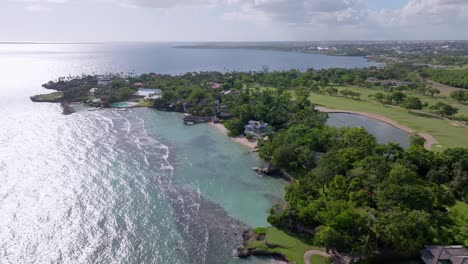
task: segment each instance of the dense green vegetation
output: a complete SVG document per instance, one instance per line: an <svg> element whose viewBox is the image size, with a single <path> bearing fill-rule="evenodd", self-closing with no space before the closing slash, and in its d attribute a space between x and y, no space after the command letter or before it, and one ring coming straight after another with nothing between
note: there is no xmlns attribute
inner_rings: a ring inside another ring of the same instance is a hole
<svg viewBox="0 0 468 264"><path fill-rule="evenodd" d="M61 99L72 102L86 101L90 99L98 99L102 100L103 104L107 106L112 103L126 100L132 97L133 94L137 91L136 87L130 84L129 80L119 75L114 75L107 77L113 81L105 85L98 85L98 76L84 75L77 77L60 78L56 81L51 81L43 86L48 89L58 90L63 95ZM95 94L90 93L90 88L97 88Z"/></svg>
<svg viewBox="0 0 468 264"><path fill-rule="evenodd" d="M104 99L106 104L108 104L116 102L124 101L130 98L137 90L135 87L127 85L123 82L120 80L114 80L110 86L102 87L97 90L96 95L96 96L101 98Z"/></svg>
<svg viewBox="0 0 468 264"><path fill-rule="evenodd" d="M373 137L360 128L308 128L303 124L299 124L277 133L272 141L265 142L260 149L260 156L293 173L299 182L288 187L286 195L287 206L273 208L268 220L273 225L298 231L305 227L316 230L314 240L317 245L346 252L350 251L369 254L376 252L391 251L400 256L413 256L427 243L441 244L462 243L467 239L459 235L465 224L457 224L450 216L447 210L458 199L468 202L468 149L451 149L439 154L425 150L420 144L414 144L406 151L393 144L379 146Z"/></svg>
<svg viewBox="0 0 468 264"><path fill-rule="evenodd" d="M427 77L437 82L455 87L463 88L468 89L468 69L442 69L426 68L421 71L422 77Z"/></svg>
<svg viewBox="0 0 468 264"><path fill-rule="evenodd" d="M468 205L467 203L457 202L450 210L450 215L454 222L461 227L458 234L455 234L456 239L463 242L462 243L464 246L468 245Z"/></svg>
<svg viewBox="0 0 468 264"><path fill-rule="evenodd" d="M454 91L450 93L450 98L458 102L463 103L468 101L468 91L464 91L458 90L460 91Z"/></svg>

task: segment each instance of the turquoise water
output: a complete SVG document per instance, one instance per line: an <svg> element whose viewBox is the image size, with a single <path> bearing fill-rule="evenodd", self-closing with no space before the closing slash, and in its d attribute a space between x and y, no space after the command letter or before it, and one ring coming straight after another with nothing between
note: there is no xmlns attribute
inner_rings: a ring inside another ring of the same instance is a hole
<svg viewBox="0 0 468 264"><path fill-rule="evenodd" d="M234 218L241 219L247 224L254 227L267 225L266 218L269 208L276 202L280 202L284 194L284 189L286 185L284 181L267 177L262 177L252 171L252 167L258 167L262 162L256 153L250 153L248 148L233 141L217 130L206 124L191 126L184 125L182 121L183 115L176 113L167 113L149 109L145 111L138 110L146 120L152 120L146 124L147 133L156 138L175 152L170 161L175 166L175 183L197 191L203 194L205 198L220 204Z"/></svg>
<svg viewBox="0 0 468 264"><path fill-rule="evenodd" d="M130 103L126 102L119 102L111 104L112 107L122 108L126 108L134 106L135 104Z"/></svg>

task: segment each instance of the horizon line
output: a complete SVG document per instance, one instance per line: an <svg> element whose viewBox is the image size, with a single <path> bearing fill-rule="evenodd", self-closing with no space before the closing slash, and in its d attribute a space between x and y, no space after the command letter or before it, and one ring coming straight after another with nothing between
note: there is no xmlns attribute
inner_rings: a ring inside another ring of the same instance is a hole
<svg viewBox="0 0 468 264"><path fill-rule="evenodd" d="M175 41L166 40L168 41L163 40L147 41L143 40L121 41L118 40L114 41L0 41L0 44L67 44L71 45L76 44L100 44L123 43L302 43L337 42L428 42L447 41L460 42L464 41L468 41L468 39L416 39L412 40L392 39L382 40L363 39L359 40L264 40L260 41L246 40L215 40L193 41L183 40L185 41L181 41L173 40Z"/></svg>

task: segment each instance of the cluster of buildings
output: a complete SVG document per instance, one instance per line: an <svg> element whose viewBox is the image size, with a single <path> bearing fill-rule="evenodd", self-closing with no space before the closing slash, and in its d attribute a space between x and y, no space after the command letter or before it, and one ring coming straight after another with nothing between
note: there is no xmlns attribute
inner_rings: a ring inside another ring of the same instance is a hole
<svg viewBox="0 0 468 264"><path fill-rule="evenodd" d="M162 94L162 89L157 89L143 88L146 86L141 82L137 82L132 85L138 89L133 95L134 98L138 98L146 100L153 100L161 98ZM105 77L99 77L99 78L85 81L87 85L96 86L89 89L88 94L93 97L96 97L98 94L99 87L103 87L108 86L112 84L112 79ZM105 96L99 96L101 97L88 100L88 105L95 107L99 107L103 105L106 100ZM125 81L128 83L128 80Z"/></svg>
<svg viewBox="0 0 468 264"><path fill-rule="evenodd" d="M393 80L381 80L377 78L373 77L370 77L366 79L366 82L372 84L377 84L386 85L394 87L403 86L407 86L411 84L412 83L407 81Z"/></svg>
<svg viewBox="0 0 468 264"><path fill-rule="evenodd" d="M145 100L153 100L161 98L162 94L162 93L161 89L151 89L139 88L137 92L134 93L134 96L139 98L143 98Z"/></svg>

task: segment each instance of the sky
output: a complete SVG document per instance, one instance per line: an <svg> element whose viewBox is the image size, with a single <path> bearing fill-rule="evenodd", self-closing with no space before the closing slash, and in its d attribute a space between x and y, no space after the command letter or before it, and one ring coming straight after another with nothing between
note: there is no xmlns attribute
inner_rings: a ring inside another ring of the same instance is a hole
<svg viewBox="0 0 468 264"><path fill-rule="evenodd" d="M216 41L306 41L329 40L433 40L448 39L453 40L468 39L468 0L0 0L0 41L44 41L77 42L136 41L184 41L193 42Z"/></svg>

